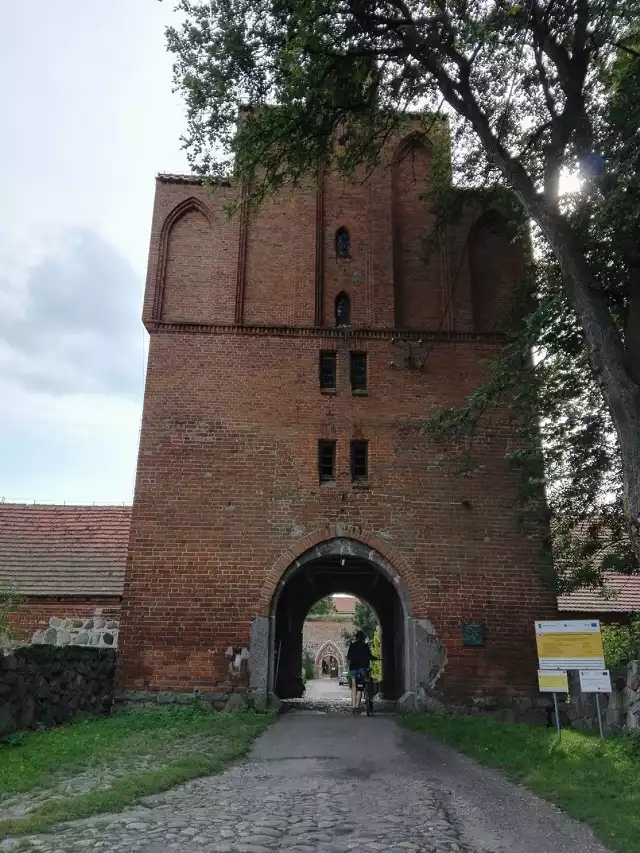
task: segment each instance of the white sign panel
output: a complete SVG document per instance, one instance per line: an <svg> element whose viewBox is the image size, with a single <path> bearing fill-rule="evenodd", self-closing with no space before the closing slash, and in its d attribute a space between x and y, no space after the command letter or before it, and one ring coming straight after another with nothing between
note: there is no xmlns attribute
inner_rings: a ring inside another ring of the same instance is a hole
<svg viewBox="0 0 640 853"><path fill-rule="evenodd" d="M608 670L579 670L580 682L580 688L583 693L612 693L610 673Z"/></svg>
<svg viewBox="0 0 640 853"><path fill-rule="evenodd" d="M557 633L600 633L600 624L599 620L592 619L590 620L560 620L538 621L535 622L536 633L544 634Z"/></svg>
<svg viewBox="0 0 640 853"><path fill-rule="evenodd" d="M553 669L588 669L603 670L605 666L599 620L556 620L535 622L536 639L540 669L548 670Z"/></svg>

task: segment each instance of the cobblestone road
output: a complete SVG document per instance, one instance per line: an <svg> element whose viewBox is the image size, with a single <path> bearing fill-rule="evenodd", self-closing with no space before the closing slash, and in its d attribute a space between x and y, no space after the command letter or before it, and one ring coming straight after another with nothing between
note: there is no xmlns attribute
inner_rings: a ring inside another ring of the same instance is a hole
<svg viewBox="0 0 640 853"><path fill-rule="evenodd" d="M164 794L146 799L145 806L117 815L98 817L61 827L54 835L29 837L30 846L45 853L75 853L90 850L118 853L165 853L176 849L184 853L349 853L352 849L364 853L540 853L606 853L591 837L590 833L542 804L542 815L536 816L533 804L541 802L507 783L501 795L507 815L500 818L505 827L484 825L482 814L492 808L453 798L441 774L433 776L419 753L423 742L401 732L391 718L293 712L286 715L259 739L248 759L221 774L191 782ZM433 761L459 760L450 750L440 753L435 749ZM490 776L484 776L484 793L493 801ZM527 840L527 813L534 813L535 821ZM11 849L11 839L0 844L0 849ZM490 772L471 764L482 775Z"/></svg>

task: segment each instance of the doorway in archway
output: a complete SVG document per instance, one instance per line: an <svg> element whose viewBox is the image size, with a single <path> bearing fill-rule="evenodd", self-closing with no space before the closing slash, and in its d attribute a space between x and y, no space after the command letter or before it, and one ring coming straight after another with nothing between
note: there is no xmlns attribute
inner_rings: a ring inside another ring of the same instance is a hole
<svg viewBox="0 0 640 853"><path fill-rule="evenodd" d="M345 593L369 604L378 617L381 632L382 681L379 689L383 699L398 699L407 690L407 662L405 658L405 624L410 615L408 599L391 567L371 549L353 540L331 540L316 547L299 558L285 573L276 591L272 604L272 647L271 688L281 700L302 697L304 693L303 664L303 624L313 604L324 597L339 593Z"/></svg>

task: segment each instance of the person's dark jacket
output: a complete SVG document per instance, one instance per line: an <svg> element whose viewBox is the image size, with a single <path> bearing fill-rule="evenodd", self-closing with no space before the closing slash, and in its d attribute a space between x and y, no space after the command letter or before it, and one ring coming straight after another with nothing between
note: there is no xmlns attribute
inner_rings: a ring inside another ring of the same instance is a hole
<svg viewBox="0 0 640 853"><path fill-rule="evenodd" d="M367 669L369 668L372 657L371 651L368 645L363 641L355 641L350 644L347 654L350 670Z"/></svg>

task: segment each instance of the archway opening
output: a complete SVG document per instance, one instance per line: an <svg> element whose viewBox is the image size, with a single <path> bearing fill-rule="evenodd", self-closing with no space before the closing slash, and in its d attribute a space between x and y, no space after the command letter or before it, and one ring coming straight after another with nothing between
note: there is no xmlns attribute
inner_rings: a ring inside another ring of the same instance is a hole
<svg viewBox="0 0 640 853"><path fill-rule="evenodd" d="M371 606L377 617L380 627L380 651L382 675L380 692L383 699L397 699L406 691L405 626L408 609L408 602L390 568L385 570L383 559L368 548L353 541L335 540L317 547L301 558L286 572L275 594L272 606L273 648L272 690L282 699L301 698L304 693L303 660L303 629L308 612L317 601L337 593L347 594Z"/></svg>

